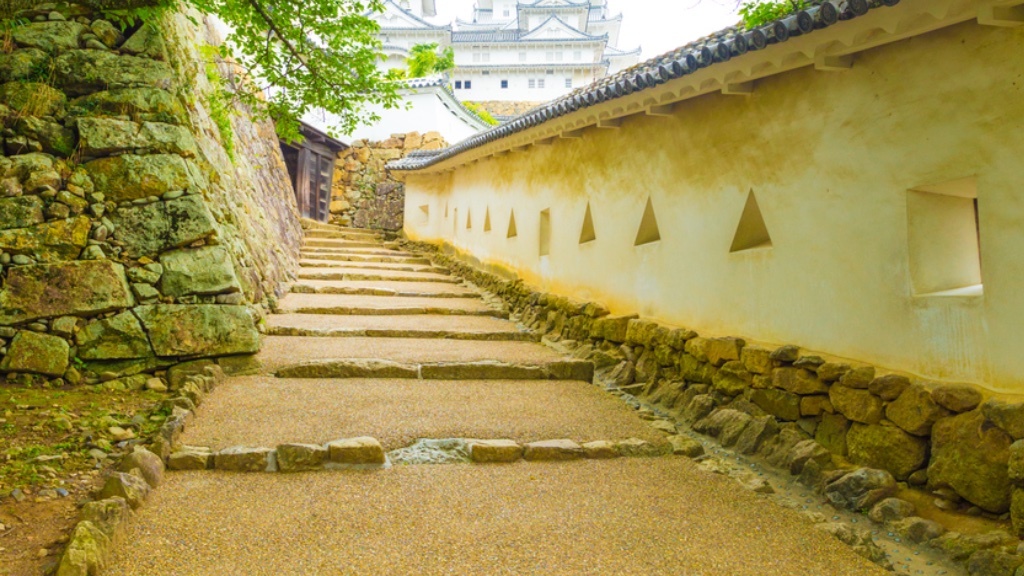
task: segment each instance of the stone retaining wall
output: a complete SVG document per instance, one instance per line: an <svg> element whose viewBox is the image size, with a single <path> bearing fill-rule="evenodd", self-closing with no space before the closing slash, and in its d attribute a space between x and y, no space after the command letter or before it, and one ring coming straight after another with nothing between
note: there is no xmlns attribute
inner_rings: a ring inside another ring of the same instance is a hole
<svg viewBox="0 0 1024 576"><path fill-rule="evenodd" d="M438 132L429 132L422 135L416 132L397 134L386 140L378 142L358 140L348 149L340 153L335 168L331 207L331 223L347 226L396 232L403 228L405 203L404 185L391 178L384 167L387 162L403 158L412 152L423 150L437 150L449 146Z"/></svg>
<svg viewBox="0 0 1024 576"><path fill-rule="evenodd" d="M210 104L216 78L231 75L227 66L209 67L198 46L215 40L211 31L182 14L165 14L162 21L123 30L82 6L42 5L21 15L28 22L15 26L0 58L0 114L4 124L0 165L0 373L18 381L53 380L75 384L152 371L189 358L253 353L259 348L258 306L274 298L296 267L301 231L294 199L272 124L254 123L245 110L218 115Z"/></svg>
<svg viewBox="0 0 1024 576"><path fill-rule="evenodd" d="M886 470L898 480L931 491L944 508L999 518L1011 514L1017 535L1024 535L1024 489L1011 484L1024 482L1024 405L987 398L973 386L931 383L869 366L830 361L792 345L770 348L753 345L738 337L706 337L685 328L670 328L635 317L612 317L601 304L579 302L533 290L520 280L486 272L466 263L459 254L424 243L407 243L415 250L436 252L436 262L504 299L521 322L596 365L595 383L628 392L694 424L696 431L714 430L717 437L727 425L733 442L744 432L756 441L751 452L772 441L787 444L783 454L801 441L815 439L818 452L808 474L812 485L825 479L830 471L851 464Z"/></svg>

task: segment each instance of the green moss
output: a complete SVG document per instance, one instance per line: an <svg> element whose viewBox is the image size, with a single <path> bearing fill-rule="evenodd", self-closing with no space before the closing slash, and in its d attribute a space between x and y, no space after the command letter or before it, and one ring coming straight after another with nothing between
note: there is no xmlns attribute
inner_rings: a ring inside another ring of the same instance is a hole
<svg viewBox="0 0 1024 576"><path fill-rule="evenodd" d="M206 68L206 75L208 80L213 86L213 91L206 96L206 102L212 119L216 126L221 137L221 143L231 161L235 162L235 151L234 132L231 119L231 109L229 105L232 96L224 89L224 82L217 69L215 64L208 64Z"/></svg>

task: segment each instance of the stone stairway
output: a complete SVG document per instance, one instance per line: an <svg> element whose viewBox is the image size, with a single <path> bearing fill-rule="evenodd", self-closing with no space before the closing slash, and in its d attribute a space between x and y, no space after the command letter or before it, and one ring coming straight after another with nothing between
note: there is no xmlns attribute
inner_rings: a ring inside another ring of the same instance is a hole
<svg viewBox="0 0 1024 576"><path fill-rule="evenodd" d="M730 479L702 471L689 459L672 456L666 430L658 430L620 399L592 385L593 365L551 350L513 322L502 305L420 255L403 251L370 231L319 226L308 230L299 277L268 320L257 374L229 378L205 398L189 422L169 463L172 471L131 524L109 567L110 574L877 574L879 569L798 517L736 487Z"/></svg>

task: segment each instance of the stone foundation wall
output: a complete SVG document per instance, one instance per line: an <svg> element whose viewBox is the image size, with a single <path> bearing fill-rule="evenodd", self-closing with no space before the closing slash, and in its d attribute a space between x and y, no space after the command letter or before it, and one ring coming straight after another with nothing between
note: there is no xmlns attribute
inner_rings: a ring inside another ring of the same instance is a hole
<svg viewBox="0 0 1024 576"><path fill-rule="evenodd" d="M163 20L123 31L85 7L42 5L21 15L28 22L14 27L0 54L0 117L3 121L0 167L0 374L14 380L89 383L156 370L184 359L252 353L259 348L259 305L274 297L296 267L301 231L296 207L272 125L253 123L244 109L219 117L210 105L214 78L198 45L214 39L209 30L181 14L166 14ZM233 158L225 146L227 136L233 141ZM220 77L231 72L221 64Z"/></svg>
<svg viewBox="0 0 1024 576"><path fill-rule="evenodd" d="M777 453L781 465L797 444L814 439L799 450L814 457L800 459L801 473L809 485L819 485L831 478L834 470L853 465L885 470L898 480L931 492L943 508L997 517L1012 516L1015 533L1024 535L1024 478L1024 404L985 397L979 389L968 385L936 384L869 366L830 361L792 345L770 348L753 345L738 337L705 337L689 329L663 326L637 317L612 317L604 306L536 291L504 271L483 271L447 247L435 259L456 274L503 298L521 322L596 365L595 382L645 399L731 446L744 437L743 451ZM438 251L432 244L408 243L418 251Z"/></svg>
<svg viewBox="0 0 1024 576"><path fill-rule="evenodd" d="M421 135L415 131L404 135L397 134L386 140L378 142L359 140L353 143L352 147L340 153L336 163L331 206L331 222L338 225L398 232L404 227L404 185L391 178L384 167L387 162L403 158L413 152L424 150L437 150L449 146L438 132L431 132Z"/></svg>

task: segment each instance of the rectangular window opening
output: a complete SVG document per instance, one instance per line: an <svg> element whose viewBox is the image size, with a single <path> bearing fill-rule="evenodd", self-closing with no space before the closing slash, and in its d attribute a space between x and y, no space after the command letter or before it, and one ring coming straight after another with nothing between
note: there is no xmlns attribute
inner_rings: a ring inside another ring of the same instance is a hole
<svg viewBox="0 0 1024 576"><path fill-rule="evenodd" d="M501 88L503 89L507 89L509 86L509 81L507 80L501 80Z"/></svg>
<svg viewBox="0 0 1024 576"><path fill-rule="evenodd" d="M551 234L551 226L550 209L546 209L540 212L539 243L539 256L546 256L550 255Z"/></svg>
<svg viewBox="0 0 1024 576"><path fill-rule="evenodd" d="M937 184L916 187L907 192L908 239L909 263L913 294L917 296L979 296L983 294L982 266L980 232L981 227L976 178L970 177Z"/></svg>

